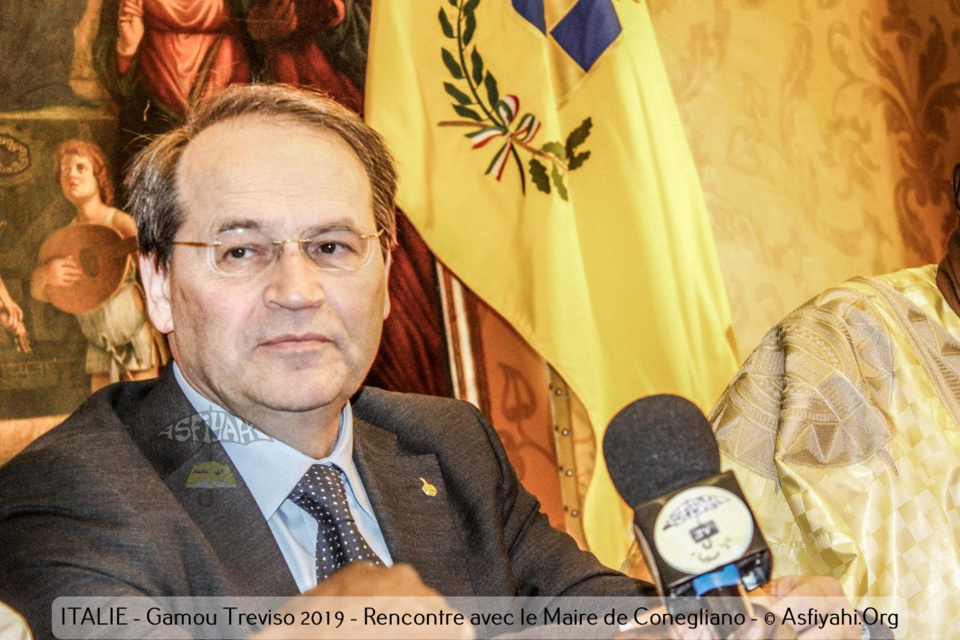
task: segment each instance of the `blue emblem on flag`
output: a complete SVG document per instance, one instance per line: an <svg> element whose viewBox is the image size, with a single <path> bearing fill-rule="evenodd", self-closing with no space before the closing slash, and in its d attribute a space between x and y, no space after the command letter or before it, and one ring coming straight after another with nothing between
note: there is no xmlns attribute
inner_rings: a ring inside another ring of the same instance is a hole
<svg viewBox="0 0 960 640"><path fill-rule="evenodd" d="M599 57L614 41L621 32L622 28L611 0L580 0L552 30L551 35L564 50L584 71L588 71Z"/></svg>
<svg viewBox="0 0 960 640"><path fill-rule="evenodd" d="M512 4L515 10L542 33L546 35L546 27L544 5L543 0L512 0Z"/></svg>
<svg viewBox="0 0 960 640"><path fill-rule="evenodd" d="M588 71L600 56L614 41L623 30L611 0L579 0L551 31L550 35L559 45L584 71ZM546 34L546 24L543 0L512 0L513 8L542 33Z"/></svg>

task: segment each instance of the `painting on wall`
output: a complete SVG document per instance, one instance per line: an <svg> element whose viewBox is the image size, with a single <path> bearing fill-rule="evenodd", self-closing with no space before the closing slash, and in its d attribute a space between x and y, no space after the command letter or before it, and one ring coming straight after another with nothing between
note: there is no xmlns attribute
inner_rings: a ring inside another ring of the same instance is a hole
<svg viewBox="0 0 960 640"><path fill-rule="evenodd" d="M181 124L187 109L233 83L278 82L318 89L362 115L370 0L199 0L187 3L170 0L46 0L30 3L0 0L5 23L0 29L0 47L8 63L0 73L0 305L0 421L70 413L91 392L111 382L155 377L168 359L166 343L149 322L135 268L135 225L122 206L124 167L149 138ZM385 327L383 345L368 381L388 389L452 395L434 258L402 213L390 284L394 310Z"/></svg>

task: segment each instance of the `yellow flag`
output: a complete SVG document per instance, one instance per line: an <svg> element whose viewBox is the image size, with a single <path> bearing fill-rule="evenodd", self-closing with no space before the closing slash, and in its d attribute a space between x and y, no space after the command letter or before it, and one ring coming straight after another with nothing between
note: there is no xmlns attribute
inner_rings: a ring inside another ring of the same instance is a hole
<svg viewBox="0 0 960 640"><path fill-rule="evenodd" d="M701 189L644 3L604 0L378 0L373 7L367 81L367 117L398 156L401 177L399 203L441 261L467 285L508 320L563 377L584 402L600 443L605 427L618 410L636 398L653 393L676 392L708 410L737 369L730 313ZM603 562L616 567L624 557L628 538L626 513L600 460L584 504L584 526L589 545Z"/></svg>

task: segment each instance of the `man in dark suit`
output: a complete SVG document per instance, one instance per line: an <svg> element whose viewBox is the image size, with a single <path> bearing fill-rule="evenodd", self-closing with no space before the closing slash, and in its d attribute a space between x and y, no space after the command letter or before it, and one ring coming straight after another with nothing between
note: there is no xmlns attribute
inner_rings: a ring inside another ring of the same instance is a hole
<svg viewBox="0 0 960 640"><path fill-rule="evenodd" d="M519 483L494 432L481 415L466 403L359 388L374 358L389 305L386 289L394 231L395 168L380 138L351 113L321 96L280 87L228 88L190 116L186 125L154 141L137 159L127 180L141 248L141 270L151 321L168 337L174 362L157 381L112 385L94 396L62 424L0 470L0 597L24 613L40 637L51 634L51 602L62 595L294 595L301 592L348 594L539 595L635 595L651 588L606 568L549 525L535 499ZM392 568L364 568L363 577L336 569L359 559Z"/></svg>
<svg viewBox="0 0 960 640"><path fill-rule="evenodd" d="M90 399L66 423L0 470L0 596L25 613L41 635L49 629L51 600L60 595L293 595L310 589L326 576L315 551L322 524L291 494L316 463L336 470L350 507L348 511L376 562L412 564L425 584L446 595L636 594L642 585L602 566L548 524L535 499L520 486L495 434L481 415L464 402L358 389L374 358L389 305L386 288L394 230L395 169L379 137L348 111L315 94L262 86L221 93L182 128L152 143L132 169L129 184L141 241L141 267L152 322L168 336L175 364L155 383L115 385Z"/></svg>

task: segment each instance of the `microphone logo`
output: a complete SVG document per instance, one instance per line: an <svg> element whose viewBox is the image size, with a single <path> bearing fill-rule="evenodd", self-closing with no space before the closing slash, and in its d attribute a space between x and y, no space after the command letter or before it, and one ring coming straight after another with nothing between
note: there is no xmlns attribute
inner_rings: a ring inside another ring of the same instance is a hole
<svg viewBox="0 0 960 640"><path fill-rule="evenodd" d="M697 495L684 501L676 510L671 513L664 527L666 529L682 524L693 518L697 518L701 515L706 514L721 505L727 503L730 499L722 497L703 495Z"/></svg>
<svg viewBox="0 0 960 640"><path fill-rule="evenodd" d="M739 560L747 550L753 538L753 519L746 504L735 494L718 486L694 486L677 494L667 501L658 515L654 527L654 543L664 561L677 570L689 574L702 574Z"/></svg>

